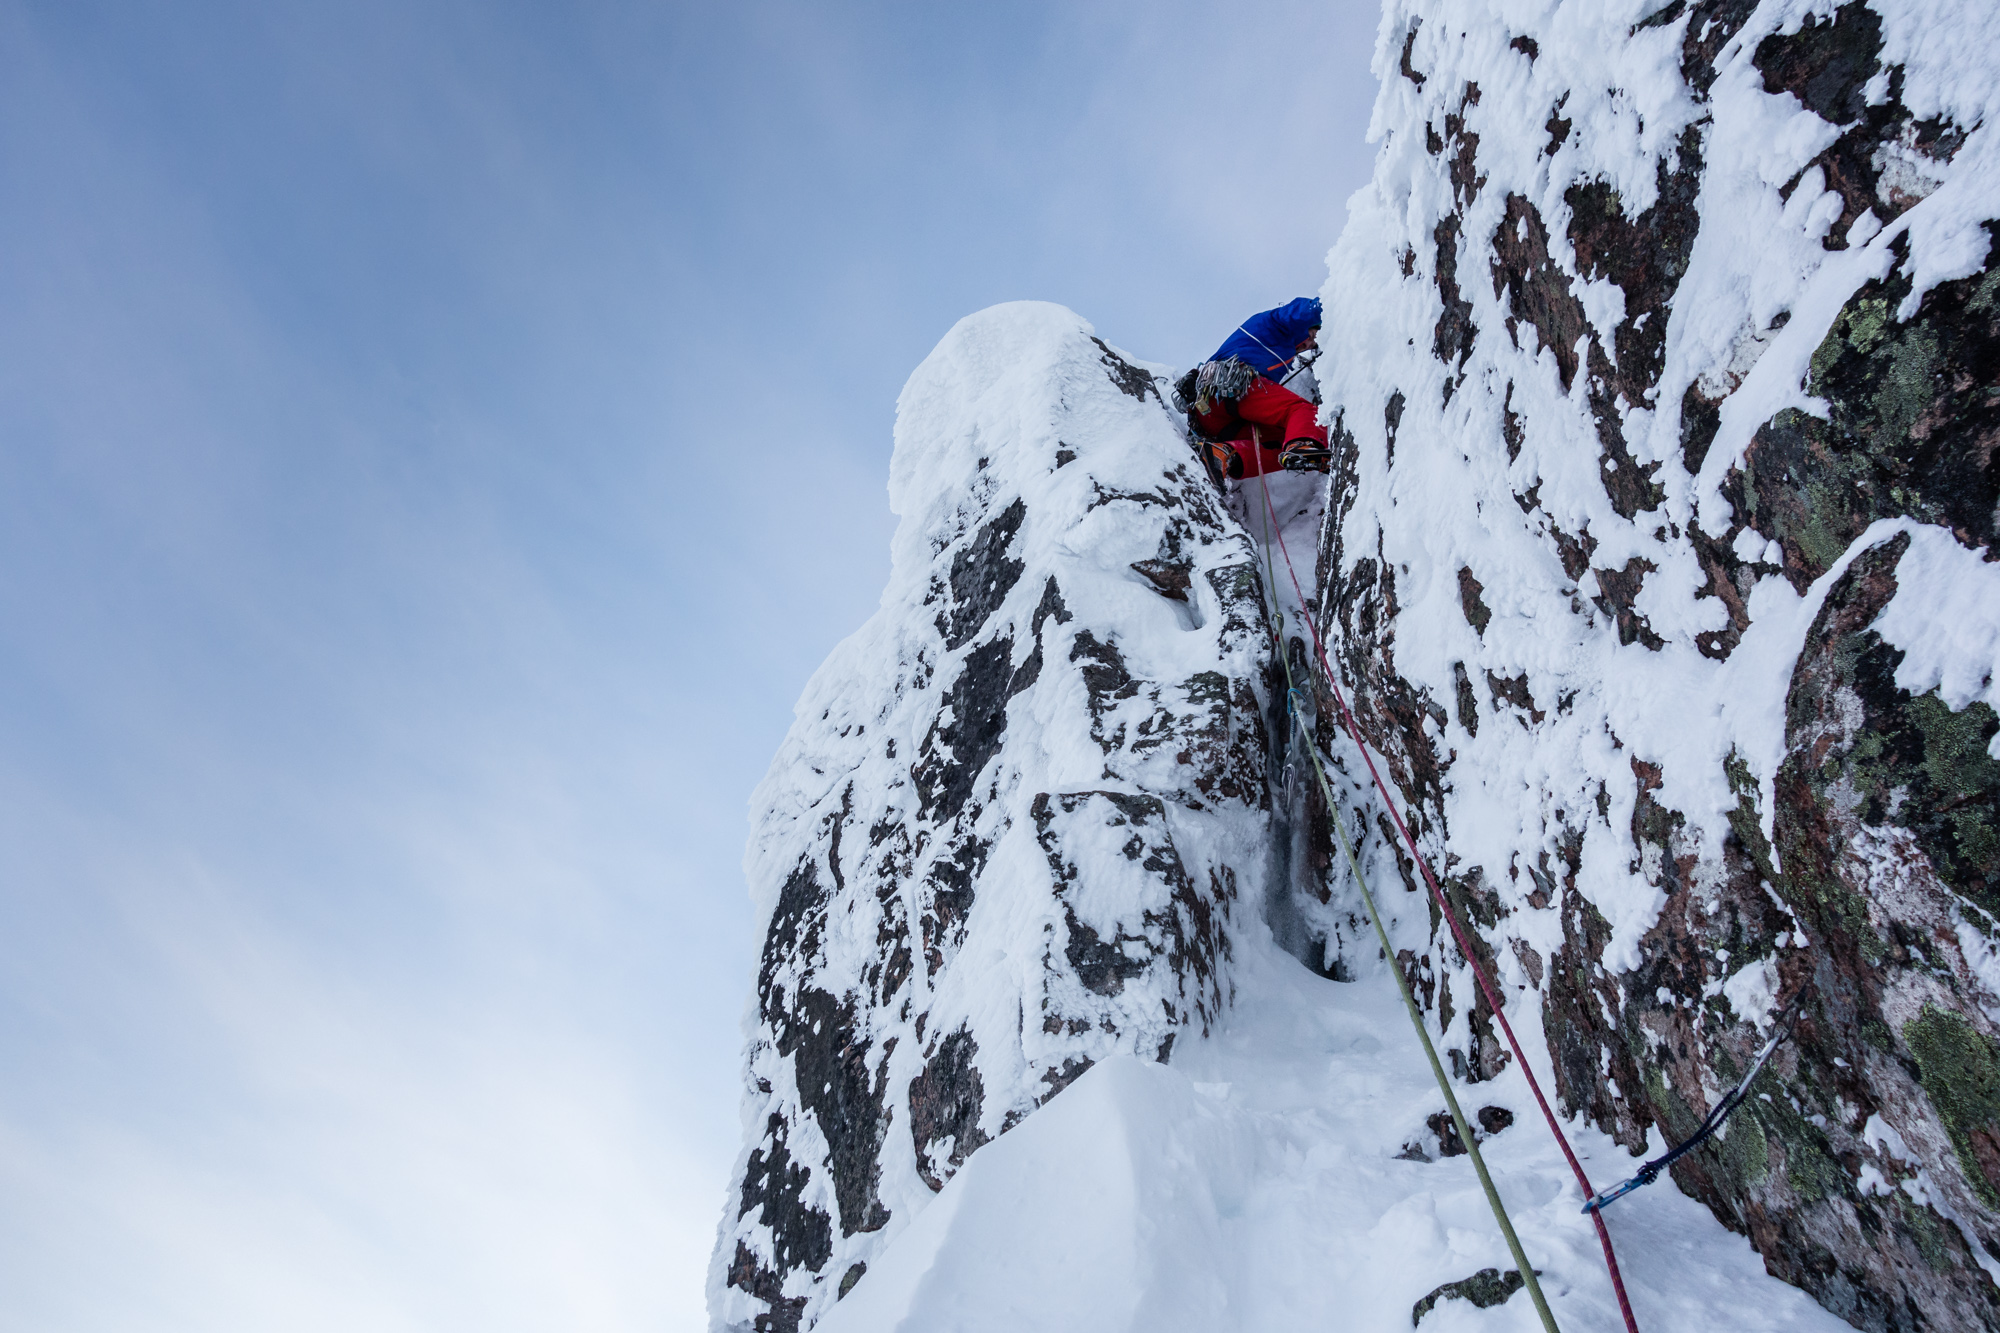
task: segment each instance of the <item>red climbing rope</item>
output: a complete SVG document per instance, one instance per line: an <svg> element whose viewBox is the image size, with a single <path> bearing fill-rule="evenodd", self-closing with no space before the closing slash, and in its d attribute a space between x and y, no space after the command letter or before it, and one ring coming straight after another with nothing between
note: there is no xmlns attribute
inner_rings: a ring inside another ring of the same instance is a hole
<svg viewBox="0 0 2000 1333"><path fill-rule="evenodd" d="M1438 909L1449 926L1540 1107L1586 1199L1596 1193L1566 1137L1501 1006L1501 1002L1463 928L1408 827L1377 768L1344 697L1296 575L1267 486L1261 488L1265 505L1277 534L1280 549L1312 639L1316 655L1329 684L1342 721L1365 762L1376 787L1423 876ZM1627 1333L1638 1333L1610 1237L1600 1211L1591 1212Z"/></svg>

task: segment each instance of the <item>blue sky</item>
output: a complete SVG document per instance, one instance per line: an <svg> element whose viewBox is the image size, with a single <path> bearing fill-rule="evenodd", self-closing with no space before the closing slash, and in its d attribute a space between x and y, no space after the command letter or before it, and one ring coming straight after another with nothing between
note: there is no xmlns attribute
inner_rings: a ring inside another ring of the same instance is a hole
<svg viewBox="0 0 2000 1333"><path fill-rule="evenodd" d="M736 1056L756 945L739 868L747 802L812 668L872 610L887 568L886 473L896 390L952 321L987 304L1026 296L1068 303L1135 355L1188 364L1250 312L1317 288L1349 194L1367 179L1373 9L1320 3L939 6L422 3L0 3L0 1292L0 1331L690 1329L736 1138Z"/></svg>

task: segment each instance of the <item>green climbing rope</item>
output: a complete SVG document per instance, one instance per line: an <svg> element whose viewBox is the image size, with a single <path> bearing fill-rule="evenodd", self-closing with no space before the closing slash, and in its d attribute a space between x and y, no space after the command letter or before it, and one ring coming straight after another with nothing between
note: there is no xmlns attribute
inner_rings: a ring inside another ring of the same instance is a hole
<svg viewBox="0 0 2000 1333"><path fill-rule="evenodd" d="M1547 1333L1560 1331L1486 1165L1475 1138L1433 1044L1408 981L1398 963L1375 899L1368 887L1330 785L1316 742L1304 733L1299 694L1283 639L1284 616L1277 603L1274 567L1271 563L1270 507L1267 496L1263 523L1266 576L1274 645L1284 669L1287 685L1287 709L1293 744L1300 744L1310 759L1331 822L1375 930L1380 946L1458 1133L1523 1281ZM1260 486L1269 486L1259 473Z"/></svg>

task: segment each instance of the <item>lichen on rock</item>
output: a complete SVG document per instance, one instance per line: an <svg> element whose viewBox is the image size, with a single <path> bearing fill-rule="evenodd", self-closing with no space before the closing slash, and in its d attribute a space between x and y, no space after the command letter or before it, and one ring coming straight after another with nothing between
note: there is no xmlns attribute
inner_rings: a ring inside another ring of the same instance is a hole
<svg viewBox="0 0 2000 1333"><path fill-rule="evenodd" d="M2000 772L1983 611L1918 654L1960 653L1956 687L1910 667L1918 627L1884 618L1907 580L1934 576L1939 542L1972 564L1993 559L2000 513L2000 270L1992 266L2000 179L1988 161L1992 51L1941 46L1923 7L1887 0L1814 6L1680 0L1639 15L1568 8L1542 26L1450 2L1398 5L1384 30L1408 34L1401 79L1386 78L1377 116L1386 131L1376 179L1331 258L1327 400L1354 443L1330 489L1316 593L1331 659L1410 821L1506 988L1535 990L1560 1102L1639 1154L1692 1133L1792 1002L1795 1027L1729 1134L1677 1162L1674 1181L1756 1245L1769 1268L1860 1328L1991 1327L2000 1321L2000 1231L1990 1084L2000 1008L1992 942L2000 932ZM1467 961L1434 915L1397 923L1395 947L1450 1050L1484 1046ZM1377 804L1352 787L1369 873L1417 887ZM1341 904L1338 874L1298 890Z"/></svg>

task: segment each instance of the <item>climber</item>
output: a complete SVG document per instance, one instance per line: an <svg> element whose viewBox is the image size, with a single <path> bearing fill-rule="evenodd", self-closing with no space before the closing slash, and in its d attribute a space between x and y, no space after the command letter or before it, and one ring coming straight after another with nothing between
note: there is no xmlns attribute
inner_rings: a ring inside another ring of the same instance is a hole
<svg viewBox="0 0 2000 1333"><path fill-rule="evenodd" d="M1327 430L1316 422L1316 406L1284 386L1301 354L1315 350L1321 321L1321 301L1301 296L1286 305L1251 316L1226 340L1207 363L1183 376L1177 388L1203 460L1219 487L1225 477L1254 476L1275 469L1328 471Z"/></svg>

